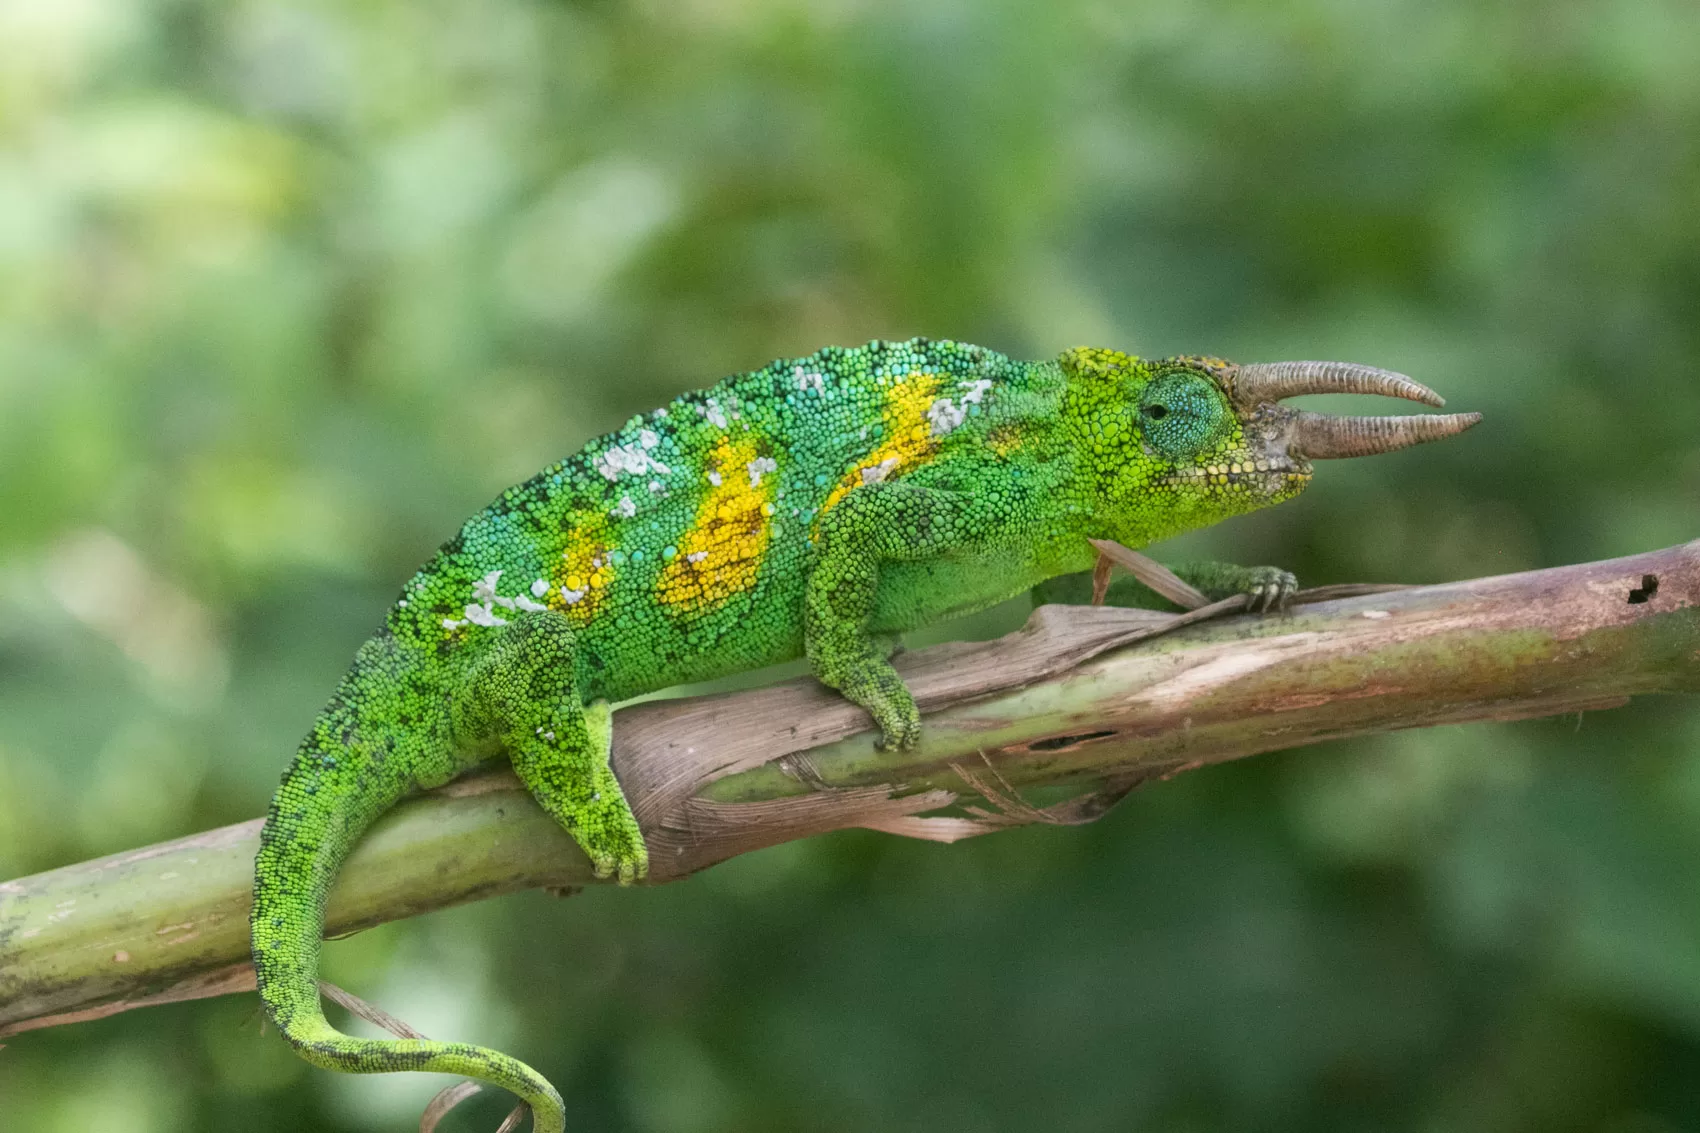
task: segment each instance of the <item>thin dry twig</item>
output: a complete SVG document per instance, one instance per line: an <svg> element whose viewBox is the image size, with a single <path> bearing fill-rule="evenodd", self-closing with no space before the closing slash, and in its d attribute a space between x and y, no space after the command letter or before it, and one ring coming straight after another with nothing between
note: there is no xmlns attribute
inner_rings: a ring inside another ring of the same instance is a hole
<svg viewBox="0 0 1700 1133"><path fill-rule="evenodd" d="M443 1118L463 1101L481 1092L482 1086L478 1081L464 1080L446 1087L434 1095L421 1116L418 1133L435 1133Z"/></svg>
<svg viewBox="0 0 1700 1133"><path fill-rule="evenodd" d="M328 981L319 980L321 994L358 1016L400 1038L424 1040L428 1037L395 1016Z"/></svg>
<svg viewBox="0 0 1700 1133"><path fill-rule="evenodd" d="M1109 556L1100 551L1093 568L1092 580L1091 606L1104 606L1110 584L1113 561Z"/></svg>
<svg viewBox="0 0 1700 1133"><path fill-rule="evenodd" d="M1163 597L1187 610L1194 610L1209 604L1208 597L1157 561L1111 540L1090 539L1091 544L1099 550L1100 562L1107 560L1125 568L1143 584Z"/></svg>
<svg viewBox="0 0 1700 1133"><path fill-rule="evenodd" d="M435 1133L443 1119L460 1104L483 1090L483 1084L470 1080L465 1080L446 1087L433 1097L421 1116L418 1133ZM529 1112L529 1104L521 1102L512 1109L498 1127L495 1133L513 1133Z"/></svg>

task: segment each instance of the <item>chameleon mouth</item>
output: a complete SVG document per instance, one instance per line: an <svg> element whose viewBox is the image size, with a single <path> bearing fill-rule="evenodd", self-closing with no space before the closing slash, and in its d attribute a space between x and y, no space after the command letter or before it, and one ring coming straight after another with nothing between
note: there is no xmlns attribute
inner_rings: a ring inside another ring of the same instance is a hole
<svg viewBox="0 0 1700 1133"><path fill-rule="evenodd" d="M1265 494L1278 494L1294 485L1304 485L1313 475L1309 463L1302 458L1294 458L1284 453L1248 460L1233 460L1176 470L1160 480L1163 485L1174 487L1226 487L1249 486Z"/></svg>

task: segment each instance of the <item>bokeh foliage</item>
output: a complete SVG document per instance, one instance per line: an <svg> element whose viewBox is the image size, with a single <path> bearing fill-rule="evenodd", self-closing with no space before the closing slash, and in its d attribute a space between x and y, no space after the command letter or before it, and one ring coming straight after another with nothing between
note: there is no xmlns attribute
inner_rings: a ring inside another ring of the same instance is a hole
<svg viewBox="0 0 1700 1133"><path fill-rule="evenodd" d="M341 667L415 564L498 489L683 388L815 346L926 333L1040 357L1077 342L1244 358L1339 357L1406 369L1489 420L1462 441L1324 470L1303 500L1186 540L1178 551L1284 564L1308 580L1440 580L1641 551L1700 536L1700 67L1700 9L1685 0L1150 1L608 0L0 0L0 877L254 816ZM330 973L435 1036L483 1040L528 1058L563 1087L579 1129L660 1133L766 1130L1585 1130L1656 1133L1700 1127L1700 717L1692 704L1649 702L1586 719L1423 731L1263 758L1150 789L1093 829L1018 831L947 849L867 833L778 848L656 892L517 896L367 933L330 947ZM295 1062L242 998L166 1008L17 1039L0 1054L0 1126L26 1131L401 1130L436 1081L332 1078ZM491 1128L501 1104L491 1099L457 1127ZM1020 616L1008 609L963 631L992 633Z"/></svg>

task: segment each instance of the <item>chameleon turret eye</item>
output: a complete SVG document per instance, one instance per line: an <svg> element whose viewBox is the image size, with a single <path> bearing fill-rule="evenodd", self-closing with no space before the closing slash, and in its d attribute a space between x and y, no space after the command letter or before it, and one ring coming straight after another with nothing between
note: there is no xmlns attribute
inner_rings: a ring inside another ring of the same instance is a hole
<svg viewBox="0 0 1700 1133"><path fill-rule="evenodd" d="M1139 407L1142 431L1146 445L1162 457L1177 462L1187 460L1219 438L1231 419L1230 409L1219 391L1206 379L1196 374L1177 372L1157 377L1148 384L1142 394Z"/></svg>

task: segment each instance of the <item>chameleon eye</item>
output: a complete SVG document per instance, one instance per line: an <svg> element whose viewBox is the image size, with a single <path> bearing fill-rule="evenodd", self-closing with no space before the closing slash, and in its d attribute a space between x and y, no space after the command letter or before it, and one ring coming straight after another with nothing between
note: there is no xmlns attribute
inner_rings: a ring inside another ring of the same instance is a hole
<svg viewBox="0 0 1700 1133"><path fill-rule="evenodd" d="M1141 429L1147 446L1160 456L1179 462L1192 457L1219 438L1230 422L1230 413L1219 391L1207 380L1195 374L1181 372L1158 376L1145 387L1140 400Z"/></svg>

